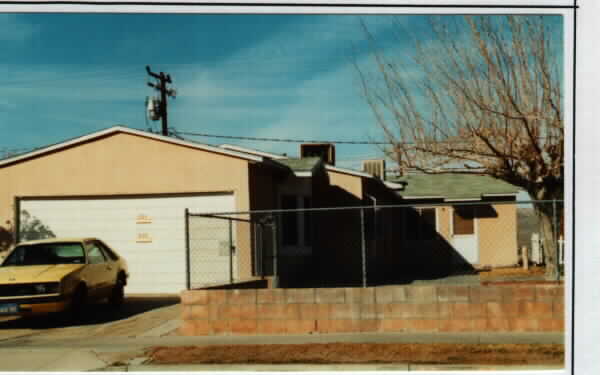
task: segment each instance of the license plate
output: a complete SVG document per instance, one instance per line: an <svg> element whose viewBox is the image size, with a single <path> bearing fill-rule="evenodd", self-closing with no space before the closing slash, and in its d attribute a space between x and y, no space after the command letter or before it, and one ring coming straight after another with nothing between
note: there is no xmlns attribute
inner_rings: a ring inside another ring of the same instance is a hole
<svg viewBox="0 0 600 375"><path fill-rule="evenodd" d="M19 312L19 305L15 303L12 303L8 304L0 304L0 315L8 315L15 314Z"/></svg>

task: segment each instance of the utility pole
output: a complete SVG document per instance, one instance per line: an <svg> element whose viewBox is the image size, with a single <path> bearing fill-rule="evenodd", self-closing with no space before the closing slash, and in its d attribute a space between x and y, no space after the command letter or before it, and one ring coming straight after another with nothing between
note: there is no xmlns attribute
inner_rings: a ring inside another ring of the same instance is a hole
<svg viewBox="0 0 600 375"><path fill-rule="evenodd" d="M167 96L175 98L176 92L174 89L167 88L167 84L172 83L170 75L163 72L161 72L158 74L151 71L150 66L146 66L147 73L159 81L156 83L148 82L148 86L153 88L160 92L161 96L160 101L160 116L162 120L162 135L169 136L168 126L167 105Z"/></svg>

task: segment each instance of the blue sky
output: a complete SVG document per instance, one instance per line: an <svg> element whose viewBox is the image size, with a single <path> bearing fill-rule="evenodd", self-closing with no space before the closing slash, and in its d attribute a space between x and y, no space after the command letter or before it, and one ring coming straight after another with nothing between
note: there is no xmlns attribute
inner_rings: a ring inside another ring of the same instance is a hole
<svg viewBox="0 0 600 375"><path fill-rule="evenodd" d="M358 23L361 16L387 52L410 54L411 42L408 35L397 38L391 34L391 16L312 15L92 14L0 14L0 45L3 52L0 67L3 82L0 86L0 149L19 150L47 145L119 124L139 129L160 128L160 122L146 122L144 111L145 97L156 94L147 85L146 64L154 71L164 71L171 75L179 96L169 102L169 125L180 131L255 137L350 140L380 140L380 134L369 108L360 94L357 74L352 64L353 56L361 63L367 62L369 49ZM359 169L361 159L377 157L380 151L374 146L337 145L337 158L340 165ZM198 137L189 137L196 141L213 144L228 143L295 155L298 151L298 143L247 142ZM421 16L404 16L399 19L404 27L423 41L429 40L425 18Z"/></svg>

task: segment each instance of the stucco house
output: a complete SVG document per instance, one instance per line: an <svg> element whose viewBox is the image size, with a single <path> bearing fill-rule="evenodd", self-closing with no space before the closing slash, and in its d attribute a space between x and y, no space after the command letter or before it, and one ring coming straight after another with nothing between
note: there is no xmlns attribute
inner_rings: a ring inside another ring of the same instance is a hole
<svg viewBox="0 0 600 375"><path fill-rule="evenodd" d="M262 210L332 207L336 208L420 202L442 202L448 205L435 207L436 232L452 246L459 246L451 224L454 203L478 198L486 209L475 209L474 229L477 240L477 258L469 258L470 253L458 250L468 261L476 265L517 263L512 255L499 259L497 255L499 247L516 247L508 230L515 231L515 205L485 204L486 200L499 199L514 200L514 188L497 191L491 182L458 197L454 192L464 188L465 182L450 180L445 184L433 183L440 191L426 191L417 177L406 176L405 180L387 181L367 173L335 166L334 149L326 146L329 158L316 157L308 153L295 158L229 145L214 146L186 141L120 126L116 126L0 161L0 246L5 248L25 233L24 227L34 221L49 235L60 237L100 237L127 258L132 273L128 293L177 293L186 288L186 242L185 209L195 212L244 212ZM413 222L403 210L374 210L349 209L313 212L297 212L277 215L279 270L284 286L301 286L311 282L327 285L355 284L362 276L362 255L365 248L369 280L385 282L401 277L416 264L424 271L432 265L424 250L429 244L406 241L406 228ZM254 233L247 226L235 224L236 254L236 280L257 276L253 262ZM203 260L207 267L214 269L230 260L216 250ZM428 218L428 211L418 208L420 217Z"/></svg>
<svg viewBox="0 0 600 375"><path fill-rule="evenodd" d="M127 258L132 274L128 288L129 293L176 293L186 287L185 262L185 209L195 212L244 212L258 210L328 206L328 202L343 198L356 204L363 199L365 181L374 179L368 174L327 165L319 158L284 158L278 161L261 152L248 150L241 152L233 146L212 146L186 141L120 126L116 126L0 161L0 241L5 248L17 238L25 221L36 220L51 235L58 237L79 237L92 236L102 238ZM296 220L296 228L286 227L287 238L282 238L281 255L289 260L281 271L291 273L310 258L313 246L305 241L307 229L302 226L303 220ZM240 224L235 231L236 240L248 248L238 248L236 278L251 277L253 271L251 255L252 233ZM228 262L227 257L216 256L207 263Z"/></svg>
<svg viewBox="0 0 600 375"><path fill-rule="evenodd" d="M411 252L418 253L420 249L427 248L439 258L449 254L451 263L477 268L512 266L518 263L517 228L517 208L515 202L519 189L503 181L484 175L448 173L449 174L410 174L392 179L390 186L405 203L418 204L418 208L405 212L403 247Z"/></svg>
<svg viewBox="0 0 600 375"><path fill-rule="evenodd" d="M362 278L362 250L361 226L365 237L366 272L373 283L403 282L419 278L439 277L461 271L518 265L516 194L520 191L517 187L489 176L451 173L441 174L421 174L411 173L395 178L375 177L368 173L339 168L314 157L294 158L232 146L224 146L230 149L251 154L255 152L287 166L294 171L294 176L289 176L280 189L280 207L286 209L308 208L312 207L395 206L391 208L376 208L365 210L362 220L358 210L299 213L298 223L303 236L310 230L312 239L311 250L286 245L286 215L280 215L283 241L281 249L283 257L291 262L282 271L297 286L296 282L307 285L356 285ZM312 190L312 201L289 202L283 194L293 192L300 197ZM302 225L307 214L312 217L310 229ZM300 271L305 277L292 277Z"/></svg>

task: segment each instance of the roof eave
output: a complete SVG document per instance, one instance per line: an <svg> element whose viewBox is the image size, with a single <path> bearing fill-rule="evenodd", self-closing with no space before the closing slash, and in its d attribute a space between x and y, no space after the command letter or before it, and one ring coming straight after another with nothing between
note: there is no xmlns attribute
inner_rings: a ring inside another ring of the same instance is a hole
<svg viewBox="0 0 600 375"><path fill-rule="evenodd" d="M500 197L511 196L515 196L519 193L517 192L512 192L510 193L486 193L482 194L482 197Z"/></svg>
<svg viewBox="0 0 600 375"><path fill-rule="evenodd" d="M385 186L393 190L405 189L405 184L397 183L389 181L382 181Z"/></svg>
<svg viewBox="0 0 600 375"><path fill-rule="evenodd" d="M9 165L57 151L99 138L113 134L120 133L124 133L153 139L192 148L238 158L244 159L249 161L260 162L264 160L262 156L256 156L234 151L223 149L217 147L180 140L165 136L120 126L116 126L96 132L75 138L70 140L37 149L33 151L0 161L0 167Z"/></svg>
<svg viewBox="0 0 600 375"><path fill-rule="evenodd" d="M293 172L296 177L304 178L308 178L313 176L313 172L311 171L295 171Z"/></svg>
<svg viewBox="0 0 600 375"><path fill-rule="evenodd" d="M406 199L446 199L442 196L407 196L400 194L398 194L401 198Z"/></svg>
<svg viewBox="0 0 600 375"><path fill-rule="evenodd" d="M264 157L272 159L285 159L286 157L287 156L279 155L275 154L243 147L239 146L226 144L223 144L218 147L223 148L229 150L243 153L251 155L255 155Z"/></svg>
<svg viewBox="0 0 600 375"><path fill-rule="evenodd" d="M369 178L373 178L375 177L365 172L361 172L349 169L343 168L338 167L327 164L325 164L325 166L326 170L355 176L360 177Z"/></svg>
<svg viewBox="0 0 600 375"><path fill-rule="evenodd" d="M476 201L480 201L483 199L480 197L478 198L444 198L444 201L447 202L467 202Z"/></svg>

